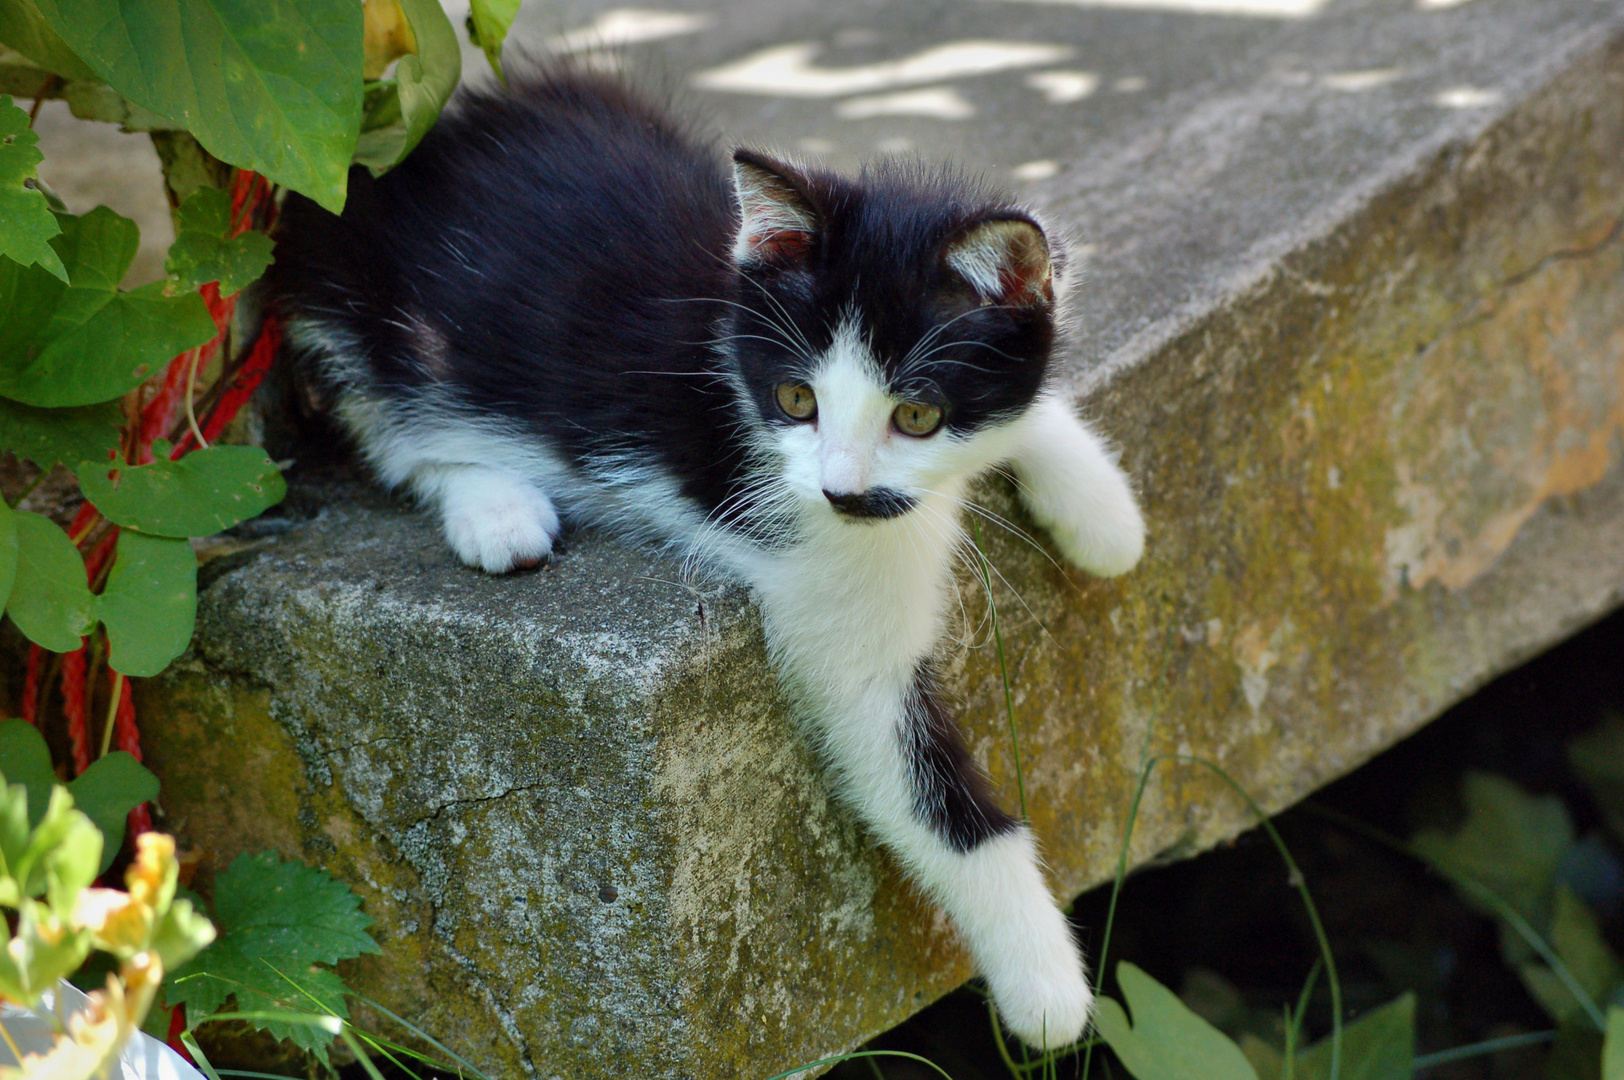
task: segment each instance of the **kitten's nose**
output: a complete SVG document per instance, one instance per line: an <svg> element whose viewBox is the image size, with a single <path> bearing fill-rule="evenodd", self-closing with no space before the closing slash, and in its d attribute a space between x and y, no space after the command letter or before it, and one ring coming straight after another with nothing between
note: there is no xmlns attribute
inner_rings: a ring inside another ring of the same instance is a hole
<svg viewBox="0 0 1624 1080"><path fill-rule="evenodd" d="M866 492L837 493L823 488L823 493L828 500L837 510L848 513L857 513L864 509Z"/></svg>

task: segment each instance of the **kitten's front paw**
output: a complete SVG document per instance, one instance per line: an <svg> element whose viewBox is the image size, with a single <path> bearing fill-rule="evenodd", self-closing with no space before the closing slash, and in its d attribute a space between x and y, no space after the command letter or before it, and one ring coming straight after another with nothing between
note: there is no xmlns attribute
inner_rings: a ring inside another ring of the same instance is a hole
<svg viewBox="0 0 1624 1080"><path fill-rule="evenodd" d="M1006 1028L1030 1046L1051 1049L1069 1045L1081 1038L1091 1014L1094 999L1079 959L1073 947L1053 951L1022 970L986 973L992 995Z"/></svg>
<svg viewBox="0 0 1624 1080"><path fill-rule="evenodd" d="M445 536L454 553L466 564L493 574L504 574L516 569L534 567L550 555L561 524L550 499L530 485L505 480L500 481L472 480L457 490L447 492L442 506Z"/></svg>
<svg viewBox="0 0 1624 1080"><path fill-rule="evenodd" d="M1115 577L1130 571L1142 557L1145 541L1145 526L1143 518L1125 483L1118 497L1111 500L1091 499L1078 501L1083 504L1067 507L1043 523L1056 545L1067 559L1084 570L1101 577Z"/></svg>

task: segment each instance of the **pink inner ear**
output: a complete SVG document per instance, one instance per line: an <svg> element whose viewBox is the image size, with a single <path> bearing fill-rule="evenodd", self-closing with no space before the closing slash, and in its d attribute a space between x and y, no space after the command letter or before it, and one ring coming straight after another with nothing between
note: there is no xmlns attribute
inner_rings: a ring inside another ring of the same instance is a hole
<svg viewBox="0 0 1624 1080"><path fill-rule="evenodd" d="M803 231L782 230L752 237L750 243L752 254L761 260L773 263L786 263L804 257L811 247L812 239L811 234Z"/></svg>

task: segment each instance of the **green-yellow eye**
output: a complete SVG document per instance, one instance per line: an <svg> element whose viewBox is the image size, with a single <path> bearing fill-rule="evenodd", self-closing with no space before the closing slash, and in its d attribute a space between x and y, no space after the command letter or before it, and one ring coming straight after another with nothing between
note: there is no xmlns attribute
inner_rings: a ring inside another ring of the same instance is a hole
<svg viewBox="0 0 1624 1080"><path fill-rule="evenodd" d="M778 385L776 389L776 401L785 414L796 420L807 421L815 417L817 409L815 396L811 387L803 383L786 382Z"/></svg>
<svg viewBox="0 0 1624 1080"><path fill-rule="evenodd" d="M893 421L898 430L905 434L915 437L922 437L930 435L940 426L942 419L942 411L940 407L932 403L921 401L907 401L897 406L893 414Z"/></svg>

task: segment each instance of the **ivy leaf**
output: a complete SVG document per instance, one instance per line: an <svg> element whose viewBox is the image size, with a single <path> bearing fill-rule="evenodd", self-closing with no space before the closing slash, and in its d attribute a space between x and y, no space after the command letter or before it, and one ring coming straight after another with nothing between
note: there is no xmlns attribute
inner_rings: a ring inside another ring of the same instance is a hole
<svg viewBox="0 0 1624 1080"><path fill-rule="evenodd" d="M63 530L44 516L29 512L13 512L18 544L17 572L5 612L30 641L54 652L71 652L81 647L82 639L94 626L95 597L89 591L85 566L79 553Z"/></svg>
<svg viewBox="0 0 1624 1080"><path fill-rule="evenodd" d="M177 238L169 250L164 267L173 278L167 290L172 296L191 291L208 282L218 282L221 296L233 295L258 278L272 262L272 241L263 233L248 231L234 237L229 236L232 225L230 195L219 188L201 187L182 203L176 214Z"/></svg>
<svg viewBox="0 0 1624 1080"><path fill-rule="evenodd" d="M77 807L101 832L104 840L101 859L96 875L104 873L117 856L125 836L127 814L136 807L157 797L159 790L159 779L130 754L122 751L112 751L95 760L87 770L67 785Z"/></svg>
<svg viewBox="0 0 1624 1080"><path fill-rule="evenodd" d="M314 0L34 0L53 29L114 90L144 108L185 126L212 155L306 194L335 213L343 209L347 170L359 131L363 51L361 4Z"/></svg>
<svg viewBox="0 0 1624 1080"><path fill-rule="evenodd" d="M37 149L38 137L30 128L27 113L15 106L10 95L0 95L0 254L26 267L36 263L61 280L67 281L67 273L58 254L47 242L61 230L42 192L26 184L36 177L36 168L44 155Z"/></svg>
<svg viewBox="0 0 1624 1080"><path fill-rule="evenodd" d="M1451 835L1433 829L1418 834L1412 843L1417 853L1449 875L1471 879L1492 890L1535 926L1543 926L1549 916L1553 882L1562 863L1575 841L1572 824L1562 803L1554 797L1533 797L1503 777L1477 772L1467 774L1461 790L1467 816L1460 829ZM1465 898L1479 908L1483 905L1464 892Z"/></svg>
<svg viewBox="0 0 1624 1080"><path fill-rule="evenodd" d="M80 60L45 21L32 0L8 0L0 6L0 40L47 71L71 80L92 80L95 76L94 72Z"/></svg>
<svg viewBox="0 0 1624 1080"><path fill-rule="evenodd" d="M68 271L66 284L42 269L0 259L0 395L40 408L90 405L122 396L175 355L212 338L216 329L200 296L166 297L161 282L122 294L116 288L134 256L138 240L136 225L101 206L83 216L56 215L63 231L49 242Z"/></svg>
<svg viewBox="0 0 1624 1080"><path fill-rule="evenodd" d="M74 408L41 409L0 398L0 451L8 450L46 470L61 462L107 461L120 444L120 426L124 414L116 401ZM4 596L5 589L0 589L0 599Z"/></svg>
<svg viewBox="0 0 1624 1080"><path fill-rule="evenodd" d="M1136 1080L1258 1080L1256 1071L1234 1042L1183 1004L1176 995L1134 965L1125 961L1118 964L1117 977L1133 1018L1132 1027L1122 1006L1111 998L1099 998L1094 1027Z"/></svg>
<svg viewBox="0 0 1624 1080"><path fill-rule="evenodd" d="M105 625L109 642L109 667L126 675L143 677L157 674L189 646L196 614L196 556L187 540L153 536L127 529L119 534L116 560L94 609Z"/></svg>
<svg viewBox="0 0 1624 1080"><path fill-rule="evenodd" d="M461 49L452 24L437 0L399 0L416 40L416 54L403 56L396 63L394 82L383 83L370 104L368 128L357 146L354 160L379 175L403 159L430 129L461 78Z"/></svg>
<svg viewBox="0 0 1624 1080"><path fill-rule="evenodd" d="M520 5L519 0L471 0L470 11L468 18L471 38L485 53L493 69L502 81L506 82L501 62L502 46Z"/></svg>
<svg viewBox="0 0 1624 1080"><path fill-rule="evenodd" d="M1407 992L1393 1001L1370 1012L1343 1028L1340 1080L1410 1080L1413 1070L1415 1035L1415 996ZM1327 1038L1297 1056L1294 1076L1302 1080L1331 1080L1332 1041Z"/></svg>
<svg viewBox="0 0 1624 1080"><path fill-rule="evenodd" d="M0 722L0 770L8 784L21 784L26 790L28 828L36 827L45 815L52 789L57 783L47 744L38 729L24 720L14 718Z"/></svg>
<svg viewBox="0 0 1624 1080"><path fill-rule="evenodd" d="M105 463L84 462L76 472L86 498L113 522L154 535L180 538L208 536L255 516L283 499L286 489L282 474L261 447L221 445L190 453L175 461L168 460L169 445L161 440L153 446L157 460L148 465L111 467Z"/></svg>
<svg viewBox="0 0 1624 1080"><path fill-rule="evenodd" d="M194 1026L218 1010L234 995L239 1011L326 1013L347 1018L346 987L339 975L318 966L380 950L366 930L371 920L359 910L359 899L347 886L318 869L282 860L273 852L239 856L215 881L215 911L221 936L187 965L175 971L165 990L168 1004L185 1004ZM325 1057L332 1034L295 1021L257 1020L249 1022Z"/></svg>
<svg viewBox="0 0 1624 1080"><path fill-rule="evenodd" d="M1555 908L1549 938L1551 946L1592 1003L1607 1001L1624 975L1624 970L1607 944L1595 915L1565 884L1556 889ZM1531 961L1520 965L1519 974L1531 994L1559 1026L1584 1019L1589 1013L1564 982L1549 968L1542 963Z"/></svg>

